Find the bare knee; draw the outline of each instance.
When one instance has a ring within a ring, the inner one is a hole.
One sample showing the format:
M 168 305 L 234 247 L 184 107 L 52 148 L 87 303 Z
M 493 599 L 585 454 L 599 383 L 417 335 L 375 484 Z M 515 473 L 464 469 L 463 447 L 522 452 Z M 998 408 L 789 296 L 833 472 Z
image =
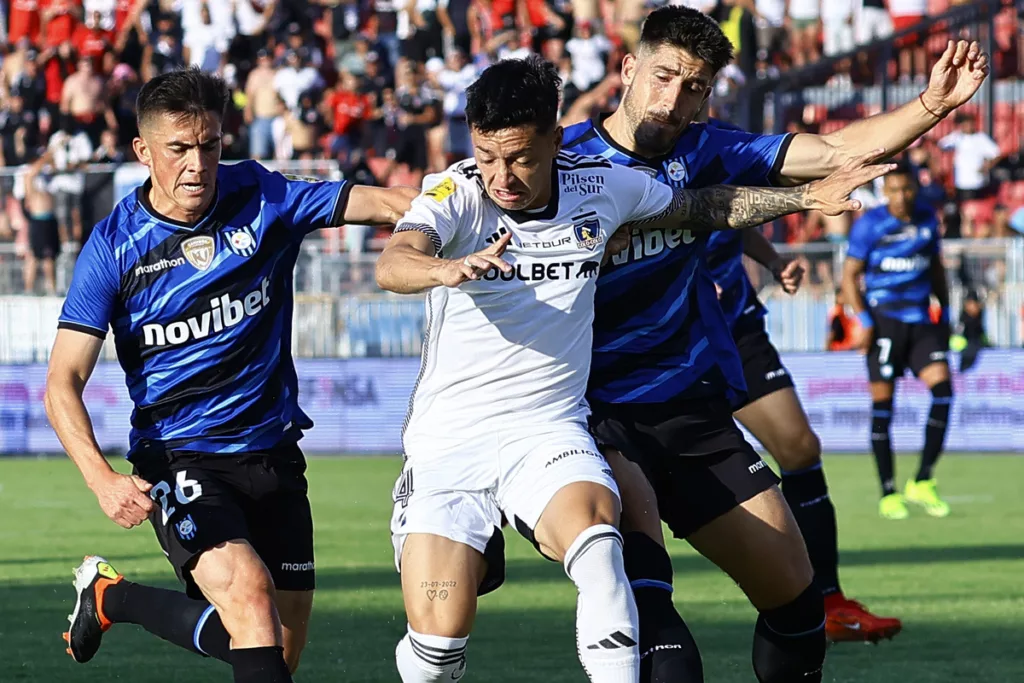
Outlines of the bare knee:
M 807 428 L 797 432 L 788 440 L 783 448 L 784 452 L 777 459 L 784 470 L 793 471 L 809 468 L 821 462 L 821 441 L 811 429 Z
M 275 592 L 273 582 L 265 566 L 248 544 L 244 544 L 245 549 L 227 548 L 236 542 L 230 542 L 202 554 L 191 574 L 206 598 L 216 607 L 225 628 L 232 637 L 232 647 L 256 647 L 282 644 L 280 623 L 275 602 Z

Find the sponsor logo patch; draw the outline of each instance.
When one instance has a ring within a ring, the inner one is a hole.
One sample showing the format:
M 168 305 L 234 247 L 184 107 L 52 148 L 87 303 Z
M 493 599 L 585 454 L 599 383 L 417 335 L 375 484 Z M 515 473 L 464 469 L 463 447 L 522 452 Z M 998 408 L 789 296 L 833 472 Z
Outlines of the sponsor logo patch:
M 439 204 L 455 193 L 456 188 L 454 181 L 450 178 L 446 178 L 433 187 L 425 191 L 425 196 L 429 197 Z

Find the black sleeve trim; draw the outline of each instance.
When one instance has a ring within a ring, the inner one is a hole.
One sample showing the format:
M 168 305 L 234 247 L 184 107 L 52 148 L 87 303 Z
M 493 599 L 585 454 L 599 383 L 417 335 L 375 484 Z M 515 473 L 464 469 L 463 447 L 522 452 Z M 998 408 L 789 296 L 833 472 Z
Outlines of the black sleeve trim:
M 441 238 L 435 228 L 426 224 L 418 223 L 403 223 L 395 227 L 394 234 L 409 231 L 416 231 L 427 235 L 435 249 L 435 256 L 440 254 L 443 247 Z
M 66 329 L 91 335 L 101 339 L 105 339 L 108 333 L 104 330 L 102 331 L 94 327 L 66 321 L 58 321 L 58 329 Z
M 776 157 L 767 177 L 768 182 L 773 186 L 780 186 L 781 172 L 789 149 L 794 139 L 796 134 L 788 134 L 780 146 Z
M 339 227 L 345 224 L 344 217 L 350 194 L 354 184 L 346 181 L 339 192 L 336 202 L 334 210 L 327 227 Z

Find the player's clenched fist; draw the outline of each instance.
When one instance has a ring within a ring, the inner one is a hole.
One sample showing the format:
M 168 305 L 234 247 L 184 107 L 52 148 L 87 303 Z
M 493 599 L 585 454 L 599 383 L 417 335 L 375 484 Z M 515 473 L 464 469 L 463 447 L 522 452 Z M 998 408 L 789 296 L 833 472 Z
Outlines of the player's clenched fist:
M 492 270 L 497 269 L 506 274 L 512 272 L 513 268 L 510 264 L 501 258 L 512 238 L 512 232 L 506 232 L 493 244 L 485 249 L 460 259 L 447 260 L 439 266 L 438 278 L 443 285 L 449 287 L 457 287 L 468 280 L 478 280 Z
M 782 285 L 784 291 L 788 294 L 795 294 L 799 289 L 805 272 L 799 261 L 780 256 L 770 267 L 772 273 L 777 282 Z
M 108 478 L 93 486 L 93 490 L 103 511 L 112 521 L 125 528 L 131 528 L 144 523 L 155 506 L 148 493 L 152 487 L 150 483 L 134 475 L 124 475 L 112 472 Z

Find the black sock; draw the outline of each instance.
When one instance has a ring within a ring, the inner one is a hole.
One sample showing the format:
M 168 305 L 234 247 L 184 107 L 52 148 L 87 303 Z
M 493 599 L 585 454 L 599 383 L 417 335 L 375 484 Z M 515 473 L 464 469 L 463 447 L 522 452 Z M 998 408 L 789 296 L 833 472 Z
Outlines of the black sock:
M 256 648 L 237 649 L 231 651 L 231 662 L 233 669 L 235 683 L 292 683 L 293 680 L 283 656 L 283 647 L 258 647 Z
M 945 439 L 952 400 L 952 384 L 947 380 L 937 384 L 931 389 L 932 401 L 925 431 L 925 438 L 921 458 L 920 467 L 915 480 L 920 481 L 931 479 L 933 475 L 933 469 L 941 453 Z
M 822 679 L 822 669 L 826 648 L 823 598 L 813 583 L 793 601 L 779 608 L 761 611 L 756 622 L 752 653 L 753 667 L 759 683 L 820 683 Z
M 139 625 L 149 632 L 169 642 L 192 652 L 210 656 L 229 663 L 230 637 L 222 625 L 219 615 L 208 602 L 190 598 L 182 592 L 137 584 L 125 579 L 107 588 L 104 595 L 103 614 L 114 623 L 130 623 Z
M 805 540 L 814 572 L 816 584 L 824 596 L 839 591 L 837 526 L 835 509 L 829 494 L 821 462 L 810 467 L 795 471 L 782 473 L 782 491 L 792 511 Z
M 672 582 L 673 574 L 670 557 L 665 549 L 645 534 L 638 532 L 624 533 L 623 553 L 625 569 L 633 590 L 639 614 L 639 646 L 641 657 L 641 683 L 703 683 L 703 669 L 698 647 L 685 623 L 672 602 Z
M 872 409 L 871 443 L 881 484 L 883 497 L 896 492 L 894 477 L 894 464 L 890 433 L 890 425 L 892 420 L 893 402 L 891 398 L 884 401 L 873 402 Z

